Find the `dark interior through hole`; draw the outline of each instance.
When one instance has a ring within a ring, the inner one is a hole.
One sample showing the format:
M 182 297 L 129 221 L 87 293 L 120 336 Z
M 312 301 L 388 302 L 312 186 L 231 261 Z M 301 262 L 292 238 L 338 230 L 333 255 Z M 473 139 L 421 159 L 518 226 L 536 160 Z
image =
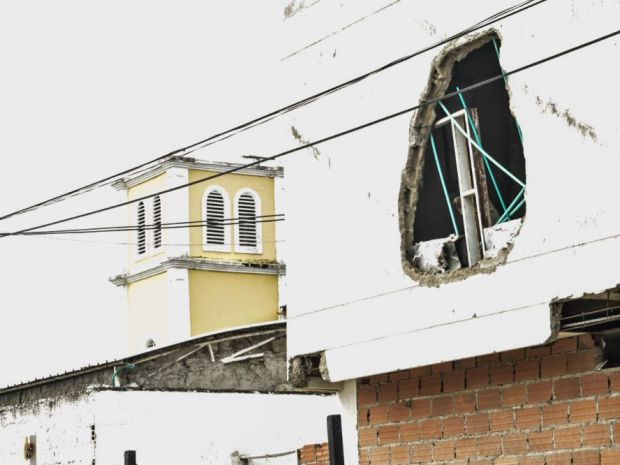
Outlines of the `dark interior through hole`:
M 483 148 L 501 164 L 518 178 L 525 182 L 525 164 L 522 145 L 519 136 L 516 121 L 509 109 L 509 98 L 504 80 L 501 79 L 463 94 L 467 107 L 476 109 L 479 131 Z M 430 142 L 426 149 L 423 175 L 414 220 L 414 243 L 447 237 L 454 232 Z M 493 40 L 471 52 L 461 61 L 455 64 L 452 78 L 446 93 L 455 91 L 457 86 L 461 89 L 502 73 Z M 450 124 L 433 130 L 440 165 L 443 172 L 449 197 L 452 204 L 459 232 L 463 232 L 462 218 L 458 212 L 459 192 Z M 494 175 L 506 206 L 510 205 L 522 188 L 492 164 Z M 486 172 L 492 224 L 504 212 L 500 201 L 487 172 Z M 463 109 L 460 99 L 456 96 L 443 102 L 451 114 Z M 510 218 L 522 218 L 525 214 L 525 202 Z M 436 111 L 437 121 L 446 115 L 438 105 Z

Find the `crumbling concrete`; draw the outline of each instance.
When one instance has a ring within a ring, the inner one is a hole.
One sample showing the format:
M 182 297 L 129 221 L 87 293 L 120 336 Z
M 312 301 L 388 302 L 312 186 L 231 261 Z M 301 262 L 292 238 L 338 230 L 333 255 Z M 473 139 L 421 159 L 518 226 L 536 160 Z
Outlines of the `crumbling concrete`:
M 415 243 L 414 228 L 414 220 L 419 197 L 419 192 L 422 186 L 426 151 L 430 133 L 437 115 L 435 103 L 421 107 L 412 116 L 409 131 L 409 150 L 406 164 L 401 177 L 401 186 L 399 194 L 399 226 L 401 234 L 401 263 L 406 274 L 423 285 L 436 286 L 446 282 L 462 280 L 476 273 L 489 273 L 495 270 L 498 265 L 505 262 L 511 246 L 494 252 L 492 259 L 485 259 L 472 267 L 455 267 L 451 270 L 446 266 L 437 262 L 434 267 L 431 263 L 420 259 L 420 246 Z M 420 98 L 420 103 L 439 98 L 445 94 L 453 77 L 453 67 L 471 52 L 487 44 L 494 39 L 499 40 L 499 33 L 493 29 L 456 40 L 442 50 L 432 63 L 430 76 L 426 87 Z

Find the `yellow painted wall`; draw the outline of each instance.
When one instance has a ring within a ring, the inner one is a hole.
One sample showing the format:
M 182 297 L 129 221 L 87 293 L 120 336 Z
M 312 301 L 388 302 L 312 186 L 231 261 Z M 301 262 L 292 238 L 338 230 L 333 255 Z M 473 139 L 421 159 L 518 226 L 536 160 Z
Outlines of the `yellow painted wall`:
M 194 270 L 189 270 L 191 332 L 192 336 L 224 328 L 268 321 L 276 320 L 278 308 L 278 277 L 272 275 Z
M 164 247 L 163 246 L 156 251 L 151 248 L 147 248 L 146 254 L 138 256 L 137 251 L 137 245 L 133 245 L 137 243 L 138 235 L 136 231 L 132 231 L 128 233 L 128 241 L 131 245 L 127 247 L 129 268 L 130 272 L 138 267 L 149 267 L 157 265 L 162 259 Z M 167 187 L 166 182 L 168 176 L 164 173 L 137 185 L 129 188 L 127 195 L 129 200 L 131 200 L 163 190 Z M 126 206 L 127 212 L 127 225 L 133 226 L 137 226 L 137 203 Z M 152 224 L 152 215 L 151 217 L 153 199 L 147 199 L 144 201 L 147 213 L 146 220 L 147 224 Z M 152 244 L 153 240 L 153 230 L 146 230 L 146 240 L 147 244 Z M 163 212 L 167 208 L 166 197 L 164 194 L 161 198 Z M 162 230 L 162 242 L 165 243 L 166 230 Z
M 147 338 L 154 338 L 159 346 L 166 342 L 168 337 L 167 292 L 167 274 L 165 272 L 127 285 L 128 309 L 128 347 L 130 352 L 141 351 L 145 349 L 144 344 Z
M 208 187 L 215 185 L 220 186 L 228 193 L 230 204 L 230 210 L 226 218 L 233 218 L 237 216 L 234 212 L 234 201 L 236 193 L 243 188 L 250 188 L 257 192 L 261 200 L 261 215 L 268 215 L 281 212 L 274 212 L 274 179 L 270 177 L 256 176 L 237 174 L 228 174 L 218 178 L 191 186 L 189 194 L 190 214 L 190 221 L 204 221 L 202 201 L 204 193 Z M 235 253 L 233 246 L 230 252 L 222 252 L 204 251 L 202 246 L 203 238 L 203 232 L 201 228 L 190 228 L 190 243 L 193 244 L 190 250 L 190 255 L 195 256 L 227 260 L 249 259 L 254 260 L 276 260 L 275 222 L 260 223 L 262 227 L 263 253 L 259 254 Z M 216 174 L 215 172 L 196 170 L 189 170 L 189 182 Z M 230 229 L 230 236 L 226 242 L 231 244 L 234 240 L 234 229 L 237 225 L 233 225 Z

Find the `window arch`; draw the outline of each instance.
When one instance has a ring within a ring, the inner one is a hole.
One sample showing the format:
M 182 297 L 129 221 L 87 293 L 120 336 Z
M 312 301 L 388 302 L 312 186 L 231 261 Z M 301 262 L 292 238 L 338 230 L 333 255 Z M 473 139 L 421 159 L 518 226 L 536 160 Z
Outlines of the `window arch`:
M 203 249 L 213 251 L 230 251 L 230 225 L 228 220 L 230 219 L 230 207 L 228 195 L 225 190 L 218 186 L 212 186 L 206 190 L 203 199 L 203 210 L 204 232 Z
M 146 215 L 144 202 L 138 202 L 137 213 L 137 251 L 138 255 L 144 255 L 146 252 Z
M 159 195 L 158 195 L 153 198 L 153 248 L 156 249 L 160 248 L 162 245 L 162 212 L 161 199 Z
M 256 192 L 250 189 L 243 189 L 236 194 L 235 201 L 235 214 L 238 226 L 235 231 L 235 250 L 239 252 L 262 254 L 262 224 L 259 219 L 261 215 L 261 203 L 260 198 Z

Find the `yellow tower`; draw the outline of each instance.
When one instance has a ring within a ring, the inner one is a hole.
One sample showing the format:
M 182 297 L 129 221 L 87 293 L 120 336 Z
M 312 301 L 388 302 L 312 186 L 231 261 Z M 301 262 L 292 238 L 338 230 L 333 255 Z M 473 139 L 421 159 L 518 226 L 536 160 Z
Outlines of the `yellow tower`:
M 284 274 L 284 265 L 277 260 L 276 249 L 277 214 L 275 200 L 276 185 L 284 173 L 282 168 L 260 167 L 248 168 L 158 196 L 152 197 L 128 206 L 128 224 L 137 224 L 137 231 L 132 231 L 125 273 L 110 279 L 113 283 L 126 289 L 128 325 L 128 347 L 130 352 L 137 352 L 154 345 L 161 346 L 211 331 L 279 319 L 279 277 Z M 114 183 L 117 189 L 126 193 L 127 200 L 133 200 L 229 170 L 240 165 L 199 161 L 187 158 L 172 158 L 143 173 Z

